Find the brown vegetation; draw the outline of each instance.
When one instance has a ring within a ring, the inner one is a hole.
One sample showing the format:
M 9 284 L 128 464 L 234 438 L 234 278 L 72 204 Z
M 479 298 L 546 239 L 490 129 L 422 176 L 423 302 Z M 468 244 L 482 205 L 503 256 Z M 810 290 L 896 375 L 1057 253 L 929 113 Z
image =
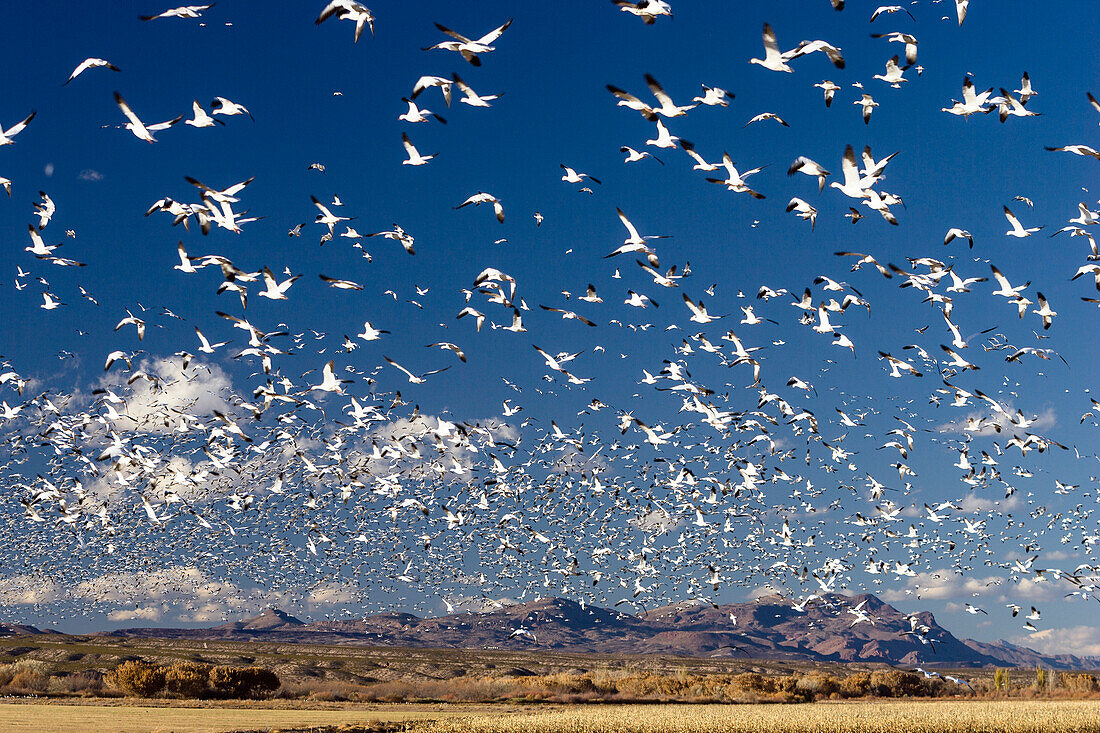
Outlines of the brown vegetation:
M 1093 675 L 1032 669 L 972 670 L 954 673 L 970 681 L 970 686 L 880 665 L 813 664 L 766 660 L 582 654 L 538 651 L 522 652 L 507 650 L 467 651 L 308 645 L 277 645 L 258 642 L 201 642 L 95 638 L 34 639 L 35 645 L 0 639 L 0 695 L 68 697 L 150 696 L 167 700 L 216 700 L 275 696 L 286 703 L 395 702 L 559 702 L 661 702 L 782 703 L 869 698 L 1100 698 L 1100 689 Z
M 118 694 L 141 697 L 165 696 L 171 698 L 195 699 L 210 698 L 251 699 L 267 697 L 280 688 L 280 680 L 275 672 L 261 667 L 229 667 L 190 662 L 162 665 L 136 660 L 125 661 L 104 675 L 96 670 L 86 669 L 67 673 L 53 670 L 49 664 L 37 660 L 25 659 L 9 664 L 0 664 L 0 694 L 16 696 L 91 696 Z

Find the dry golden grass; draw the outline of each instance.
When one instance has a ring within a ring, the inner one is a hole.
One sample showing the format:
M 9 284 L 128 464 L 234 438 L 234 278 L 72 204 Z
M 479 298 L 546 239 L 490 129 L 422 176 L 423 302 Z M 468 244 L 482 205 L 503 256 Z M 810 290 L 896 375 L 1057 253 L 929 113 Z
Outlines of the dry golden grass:
M 418 733 L 811 733 L 1100 733 L 1100 703 L 1088 701 L 1025 701 L 984 702 L 962 701 L 893 702 L 877 701 L 783 705 L 664 705 L 578 706 L 510 716 L 483 716 L 439 721 L 409 726 Z
M 238 706 L 135 706 L 112 704 L 0 704 L 0 730 L 24 733 L 45 731 L 147 733 L 174 731 L 180 733 L 287 730 L 302 731 L 374 731 L 381 723 L 393 723 L 410 733 L 725 733 L 1100 733 L 1100 701 L 947 701 L 830 702 L 800 705 L 549 705 L 533 707 L 495 706 L 394 705 L 351 708 L 297 709 L 262 704 Z
M 216 733 L 259 730 L 332 728 L 353 725 L 366 727 L 379 722 L 398 722 L 430 719 L 439 720 L 454 716 L 468 716 L 472 710 L 458 706 L 387 706 L 376 709 L 296 709 L 265 706 L 212 707 L 100 705 L 90 704 L 70 705 L 66 704 L 0 703 L 0 731 L 7 733 L 97 733 L 109 731 L 113 733 Z

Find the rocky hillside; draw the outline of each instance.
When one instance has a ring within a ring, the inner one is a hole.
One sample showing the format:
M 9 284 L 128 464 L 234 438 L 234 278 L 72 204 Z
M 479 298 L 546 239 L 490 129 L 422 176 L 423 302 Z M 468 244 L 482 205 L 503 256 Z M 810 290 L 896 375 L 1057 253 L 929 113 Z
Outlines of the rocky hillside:
M 1061 655 L 1046 655 L 1003 641 L 991 644 L 959 639 L 937 623 L 932 613 L 905 614 L 871 594 L 851 597 L 831 595 L 797 606 L 788 599 L 772 596 L 745 603 L 716 606 L 694 603 L 666 606 L 635 615 L 558 598 L 546 598 L 479 613 L 464 613 L 428 618 L 402 613 L 382 613 L 353 620 L 304 622 L 273 607 L 254 617 L 209 628 L 190 629 L 136 628 L 110 632 L 115 636 L 205 639 L 434 648 L 523 649 L 616 654 L 663 654 L 820 662 L 852 662 L 954 667 L 1013 666 L 1100 669 L 1100 659 Z M 11 625 L 0 628 L 0 635 L 26 633 Z M 904 633 L 925 626 L 925 644 L 916 635 Z

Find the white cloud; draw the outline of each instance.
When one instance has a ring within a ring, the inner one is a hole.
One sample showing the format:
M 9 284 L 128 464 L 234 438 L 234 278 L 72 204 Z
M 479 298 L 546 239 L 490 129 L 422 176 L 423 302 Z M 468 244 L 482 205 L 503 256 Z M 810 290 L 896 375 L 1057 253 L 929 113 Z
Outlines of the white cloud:
M 1016 510 L 1020 505 L 1020 498 L 1014 495 L 1008 499 L 983 497 L 971 492 L 958 503 L 964 514 L 988 513 L 993 510 L 1004 512 Z
M 131 609 L 121 609 L 111 612 L 107 615 L 108 620 L 116 622 L 136 620 L 156 621 L 161 618 L 162 612 L 160 609 L 152 607 L 138 607 Z
M 1100 628 L 1081 625 L 1071 627 L 1044 629 L 1026 636 L 1015 637 L 1009 641 L 1013 643 L 1031 648 L 1042 653 L 1050 654 L 1065 653 L 1081 656 L 1100 656 Z
M 747 598 L 750 600 L 757 600 L 764 597 L 782 595 L 781 589 L 769 584 L 763 584 L 765 585 L 758 586 L 748 593 Z
M 311 589 L 305 601 L 311 606 L 351 604 L 358 601 L 358 596 L 346 587 L 336 583 L 327 583 Z
M 181 613 L 176 616 L 176 620 L 185 623 L 222 623 L 230 620 L 226 607 L 218 603 L 205 603 Z
M 78 175 L 78 179 L 89 182 L 98 182 L 104 180 L 104 175 L 101 173 L 93 169 L 83 169 Z
M 46 604 L 55 602 L 65 598 L 65 589 L 57 582 L 29 575 L 15 575 L 0 579 L 0 605 L 9 606 Z
M 117 409 L 121 416 L 115 423 L 121 429 L 157 433 L 166 433 L 180 427 L 183 421 L 179 412 L 201 418 L 209 417 L 215 411 L 233 415 L 234 409 L 228 401 L 232 385 L 229 377 L 218 365 L 193 361 L 185 372 L 179 357 L 146 359 L 134 365 L 134 370 L 155 377 L 155 381 L 142 378 L 134 380 L 125 394 L 126 405 Z M 101 386 L 120 388 L 129 377 L 120 371 L 105 376 Z
M 955 574 L 950 569 L 930 572 L 921 572 L 914 576 L 906 578 L 905 587 L 886 590 L 878 594 L 881 599 L 887 602 L 905 601 L 915 597 L 925 600 L 956 600 L 990 593 L 990 589 L 1001 582 L 1000 576 L 966 577 Z
M 243 600 L 243 592 L 231 583 L 213 580 L 195 566 L 173 566 L 161 570 L 129 572 L 125 571 L 111 572 L 78 583 L 71 591 L 72 597 L 102 603 L 137 603 L 153 600 L 218 599 L 228 603 L 238 603 Z

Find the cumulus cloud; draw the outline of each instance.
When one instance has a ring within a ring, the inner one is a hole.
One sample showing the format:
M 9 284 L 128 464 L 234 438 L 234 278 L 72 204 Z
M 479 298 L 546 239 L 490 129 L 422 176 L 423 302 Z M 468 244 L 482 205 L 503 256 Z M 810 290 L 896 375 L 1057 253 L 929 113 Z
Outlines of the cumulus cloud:
M 992 587 L 1001 583 L 1002 577 L 995 575 L 980 577 L 965 577 L 948 570 L 921 572 L 911 577 L 907 577 L 905 587 L 886 590 L 878 594 L 881 599 L 888 602 L 905 601 L 914 597 L 925 600 L 949 600 L 969 599 L 977 595 L 989 593 Z
M 209 417 L 215 411 L 232 414 L 234 410 L 229 401 L 232 391 L 232 384 L 228 375 L 217 365 L 193 361 L 185 371 L 179 357 L 145 359 L 134 365 L 134 372 L 142 372 L 153 379 L 139 378 L 134 380 L 125 393 L 126 405 L 117 409 L 120 416 L 115 422 L 120 429 L 159 433 L 166 433 L 179 428 L 185 419 L 184 415 L 203 418 Z M 101 386 L 121 389 L 132 375 L 116 372 L 103 377 Z
M 337 583 L 327 583 L 313 588 L 307 596 L 306 601 L 310 606 L 326 606 L 356 603 L 359 597 L 350 589 Z
M 179 613 L 174 620 L 185 623 L 205 623 L 205 624 L 230 621 L 225 605 L 217 603 L 209 602 L 187 609 L 189 610 Z
M 747 598 L 750 600 L 757 600 L 761 598 L 783 594 L 781 589 L 770 584 L 765 584 L 756 587 L 747 594 Z
M 161 609 L 152 607 L 137 607 L 132 609 L 120 609 L 110 612 L 107 617 L 110 621 L 118 622 L 135 620 L 158 621 L 162 615 Z
M 212 580 L 206 573 L 194 566 L 174 566 L 159 570 L 130 572 L 126 571 L 110 572 L 78 583 L 70 592 L 73 598 L 105 603 L 138 603 L 156 600 L 174 601 L 194 599 L 205 600 L 215 598 L 227 603 L 240 603 L 246 600 L 248 594 L 229 582 Z
M 317 585 L 305 595 L 282 593 L 257 586 L 215 579 L 197 566 L 177 565 L 153 571 L 112 571 L 71 584 L 25 574 L 0 578 L 0 607 L 48 606 L 54 604 L 95 604 L 107 607 L 106 620 L 116 623 L 139 621 L 150 622 L 219 623 L 258 613 L 265 607 L 274 606 L 286 608 L 327 609 L 360 604 L 361 600 L 351 587 L 334 582 Z
M 1004 512 L 1016 510 L 1020 505 L 1020 498 L 1015 495 L 1007 499 L 983 497 L 971 492 L 958 503 L 965 514 L 986 513 L 992 510 Z
M 11 606 L 26 605 L 31 606 L 56 602 L 65 598 L 65 590 L 62 585 L 54 581 L 30 575 L 21 574 L 0 578 L 0 605 Z
M 83 169 L 78 175 L 78 179 L 89 182 L 98 182 L 104 180 L 104 175 L 101 173 L 93 169 Z
M 511 443 L 518 441 L 519 435 L 514 426 L 491 419 L 479 421 L 477 430 L 467 430 L 454 421 L 441 417 L 424 414 L 416 414 L 411 417 L 398 419 L 379 424 L 369 434 L 370 441 L 382 448 L 400 446 L 402 451 L 413 443 L 419 444 L 422 449 L 418 458 L 406 454 L 402 457 L 390 456 L 383 460 L 398 460 L 407 468 L 419 465 L 430 465 L 441 473 L 450 473 L 461 476 L 469 474 L 479 457 L 494 451 L 493 444 L 502 442 Z M 368 458 L 368 463 L 374 459 Z
M 1026 636 L 1013 637 L 1010 642 L 1031 648 L 1042 653 L 1051 654 L 1066 653 L 1081 656 L 1100 656 L 1100 628 L 1091 626 L 1080 625 L 1071 627 L 1044 629 Z

